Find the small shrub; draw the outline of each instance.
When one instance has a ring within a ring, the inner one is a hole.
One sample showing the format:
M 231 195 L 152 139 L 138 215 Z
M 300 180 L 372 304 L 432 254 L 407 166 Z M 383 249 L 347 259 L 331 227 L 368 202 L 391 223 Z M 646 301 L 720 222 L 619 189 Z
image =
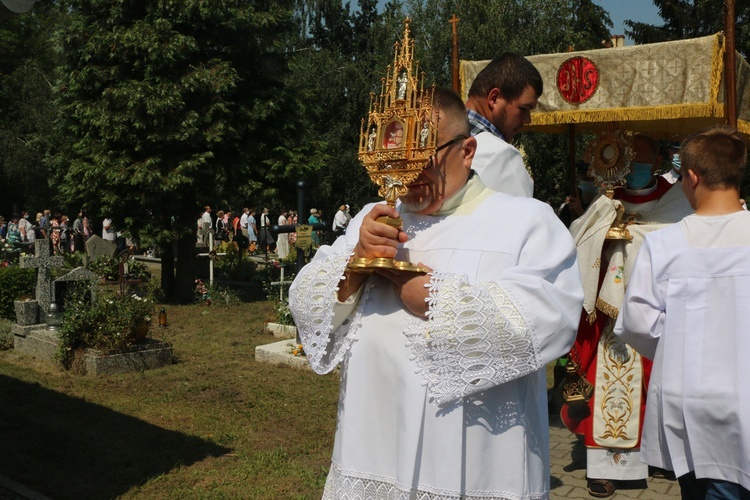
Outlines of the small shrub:
M 149 292 L 144 297 L 134 293 L 122 295 L 107 293 L 101 290 L 93 304 L 89 299 L 90 295 L 85 285 L 73 289 L 65 299 L 65 310 L 60 333 L 61 346 L 58 355 L 64 366 L 69 367 L 73 350 L 91 348 L 109 352 L 130 348 L 139 340 L 139 334 L 148 328 L 155 311 L 154 300 Z
M 208 305 L 216 304 L 226 306 L 234 306 L 240 304 L 240 299 L 237 293 L 232 290 L 228 287 L 221 285 L 215 283 L 211 284 L 204 282 L 200 279 L 195 279 L 196 286 L 195 291 L 195 302 L 199 304 Z
M 15 312 L 13 302 L 24 297 L 34 297 L 36 274 L 36 269 L 30 268 L 22 268 L 15 266 L 8 267 L 0 267 L 0 317 L 11 320 L 15 320 Z
M 119 280 L 119 267 L 120 259 L 113 256 L 111 257 L 99 257 L 94 261 L 89 264 L 88 269 L 89 270 L 108 280 L 113 281 Z M 125 277 L 128 279 L 135 280 L 139 279 L 145 281 L 150 280 L 151 274 L 147 269 L 144 264 L 131 258 L 127 261 L 128 267 L 128 271 Z

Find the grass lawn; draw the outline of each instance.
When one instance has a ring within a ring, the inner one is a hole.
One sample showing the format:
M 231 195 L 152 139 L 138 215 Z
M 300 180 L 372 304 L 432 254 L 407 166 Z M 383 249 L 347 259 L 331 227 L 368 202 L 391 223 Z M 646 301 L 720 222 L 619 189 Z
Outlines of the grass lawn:
M 54 499 L 154 498 L 274 498 L 320 498 L 330 461 L 335 425 L 339 378 L 254 362 L 254 347 L 275 341 L 271 335 L 263 332 L 264 321 L 273 320 L 272 302 L 255 302 L 232 307 L 167 306 L 170 328 L 152 333 L 174 344 L 176 363 L 160 369 L 94 379 L 75 375 L 8 350 L 0 352 L 0 474 Z

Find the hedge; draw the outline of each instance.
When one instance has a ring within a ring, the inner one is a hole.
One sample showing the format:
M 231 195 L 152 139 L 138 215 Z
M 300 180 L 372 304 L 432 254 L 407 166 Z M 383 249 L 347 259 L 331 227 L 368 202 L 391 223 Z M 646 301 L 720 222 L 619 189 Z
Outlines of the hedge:
M 24 296 L 33 297 L 35 292 L 36 270 L 32 268 L 22 268 L 15 266 L 0 268 L 0 317 L 12 320 L 15 320 L 15 312 L 13 302 Z

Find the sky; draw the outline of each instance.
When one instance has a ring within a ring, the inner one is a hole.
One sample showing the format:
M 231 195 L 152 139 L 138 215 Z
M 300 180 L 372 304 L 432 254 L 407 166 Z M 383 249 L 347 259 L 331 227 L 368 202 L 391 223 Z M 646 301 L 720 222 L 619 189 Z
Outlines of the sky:
M 612 34 L 619 35 L 625 35 L 623 20 L 632 20 L 649 24 L 661 25 L 663 22 L 658 15 L 658 10 L 651 0 L 593 0 L 595 4 L 602 6 L 608 12 L 613 23 Z M 357 8 L 357 0 L 350 0 L 353 8 Z M 379 5 L 382 9 L 387 0 L 379 0 Z M 626 45 L 632 45 L 633 41 L 626 38 Z
M 631 20 L 651 24 L 662 25 L 663 21 L 658 14 L 658 10 L 651 0 L 593 0 L 594 3 L 604 8 L 609 14 L 614 26 L 611 31 L 613 35 L 625 35 L 623 20 Z M 633 41 L 626 38 L 626 45 L 632 45 Z

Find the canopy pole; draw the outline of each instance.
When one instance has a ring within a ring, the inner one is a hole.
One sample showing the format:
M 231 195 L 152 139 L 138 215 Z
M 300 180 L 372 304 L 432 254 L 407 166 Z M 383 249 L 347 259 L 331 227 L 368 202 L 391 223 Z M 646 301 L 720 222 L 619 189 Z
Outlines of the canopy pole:
M 453 13 L 449 22 L 452 26 L 452 62 L 451 66 L 452 78 L 452 88 L 459 96 L 461 92 L 459 78 L 459 57 L 458 46 L 459 46 L 457 30 L 457 23 L 461 20 Z
M 568 146 L 569 152 L 570 174 L 569 180 L 570 184 L 570 194 L 573 195 L 578 196 L 577 186 L 576 163 L 576 147 L 575 124 L 570 124 L 568 127 Z
M 735 29 L 735 0 L 725 0 L 726 13 L 725 22 L 725 42 L 726 46 L 725 55 L 725 109 L 726 120 L 728 125 L 735 128 L 737 127 L 737 104 L 736 81 L 736 59 L 735 40 L 736 36 Z

